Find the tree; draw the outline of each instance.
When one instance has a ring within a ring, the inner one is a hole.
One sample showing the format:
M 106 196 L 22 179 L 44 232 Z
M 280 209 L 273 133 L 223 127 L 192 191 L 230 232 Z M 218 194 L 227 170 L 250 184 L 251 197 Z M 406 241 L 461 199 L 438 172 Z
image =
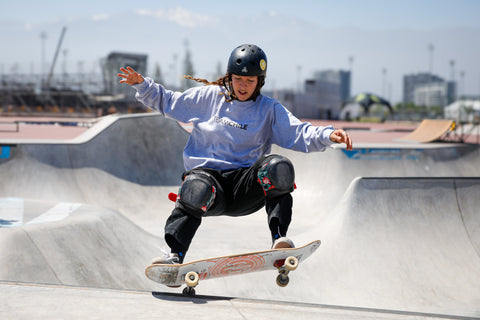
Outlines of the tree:
M 188 41 L 186 41 L 186 51 L 184 63 L 183 67 L 184 71 L 184 75 L 189 75 L 194 76 L 194 73 L 193 64 L 191 60 L 191 55 L 190 51 L 188 47 Z M 181 86 L 181 90 L 184 91 L 194 86 L 194 83 L 190 80 L 183 79 L 182 82 Z

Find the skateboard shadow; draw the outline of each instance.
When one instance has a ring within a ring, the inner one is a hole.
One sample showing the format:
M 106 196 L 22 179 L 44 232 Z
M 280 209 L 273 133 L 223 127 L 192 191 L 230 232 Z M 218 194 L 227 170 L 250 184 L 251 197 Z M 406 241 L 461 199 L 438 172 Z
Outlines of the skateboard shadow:
M 196 304 L 206 304 L 210 301 L 229 301 L 235 298 L 232 297 L 212 296 L 201 295 L 189 296 L 179 293 L 172 293 L 152 291 L 152 295 L 154 298 L 166 301 L 185 302 L 190 302 Z

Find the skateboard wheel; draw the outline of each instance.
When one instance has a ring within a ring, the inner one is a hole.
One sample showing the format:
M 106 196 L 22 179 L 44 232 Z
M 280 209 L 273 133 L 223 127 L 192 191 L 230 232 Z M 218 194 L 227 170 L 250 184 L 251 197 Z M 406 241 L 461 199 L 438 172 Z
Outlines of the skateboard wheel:
M 192 289 L 198 284 L 199 280 L 199 276 L 197 272 L 191 271 L 192 272 L 188 272 L 185 276 L 185 282 L 188 287 L 192 287 Z
M 294 270 L 298 267 L 298 263 L 299 263 L 297 258 L 293 256 L 291 256 L 286 259 L 284 265 L 286 270 L 287 269 L 288 271 L 292 271 Z
M 278 286 L 283 287 L 287 286 L 289 282 L 289 277 L 281 274 L 279 274 L 276 279 L 276 282 Z

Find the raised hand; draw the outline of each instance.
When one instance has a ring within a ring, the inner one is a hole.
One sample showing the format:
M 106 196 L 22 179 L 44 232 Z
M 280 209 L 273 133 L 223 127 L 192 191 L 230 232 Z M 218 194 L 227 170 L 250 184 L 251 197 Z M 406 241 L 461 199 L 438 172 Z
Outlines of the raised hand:
M 351 150 L 353 149 L 353 145 L 351 137 L 343 130 L 339 129 L 336 129 L 330 136 L 330 140 L 337 143 L 344 143 L 346 144 L 346 148 L 347 150 Z
M 133 85 L 138 84 L 143 82 L 144 80 L 143 76 L 132 68 L 128 66 L 125 68 L 120 68 L 120 71 L 124 72 L 122 73 L 118 73 L 117 75 L 122 78 L 124 78 L 119 81 L 119 83 L 125 83 L 129 85 Z

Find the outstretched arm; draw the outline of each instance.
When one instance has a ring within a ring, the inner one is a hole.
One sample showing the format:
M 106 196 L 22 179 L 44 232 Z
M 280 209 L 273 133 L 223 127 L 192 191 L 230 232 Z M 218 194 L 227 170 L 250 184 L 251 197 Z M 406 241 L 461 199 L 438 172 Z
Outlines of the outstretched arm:
M 344 130 L 340 129 L 335 129 L 330 136 L 330 140 L 337 143 L 345 143 L 346 145 L 347 150 L 353 150 L 353 143 L 351 138 Z
M 120 68 L 120 71 L 124 72 L 122 73 L 117 73 L 118 77 L 122 78 L 124 78 L 119 81 L 119 83 L 125 83 L 129 85 L 133 85 L 138 84 L 143 82 L 144 80 L 143 76 L 132 68 L 128 66 L 125 68 Z

